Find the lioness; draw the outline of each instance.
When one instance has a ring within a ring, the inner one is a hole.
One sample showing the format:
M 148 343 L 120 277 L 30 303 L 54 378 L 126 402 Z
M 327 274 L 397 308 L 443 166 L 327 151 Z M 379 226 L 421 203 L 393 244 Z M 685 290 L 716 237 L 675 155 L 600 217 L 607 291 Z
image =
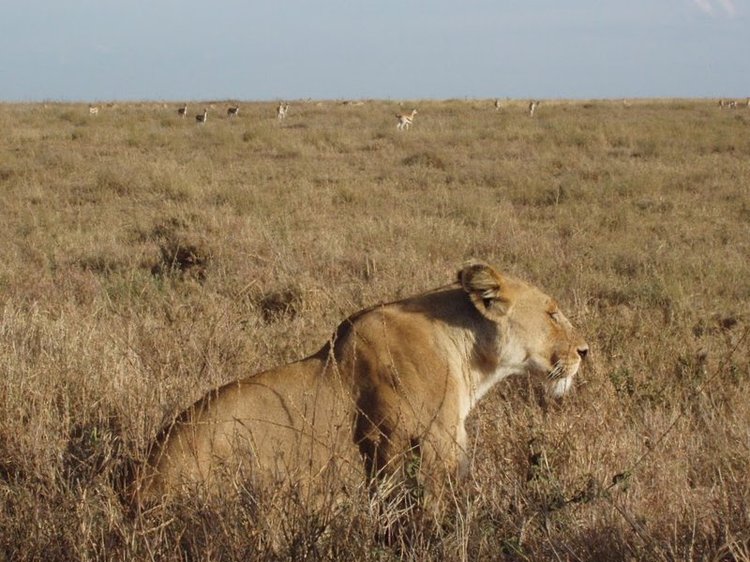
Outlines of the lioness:
M 467 436 L 464 423 L 474 405 L 492 386 L 509 375 L 531 372 L 545 379 L 552 395 L 561 395 L 569 389 L 588 348 L 553 299 L 531 285 L 502 274 L 485 263 L 473 262 L 459 270 L 457 282 L 410 298 L 357 312 L 340 324 L 329 342 L 309 358 L 226 384 L 210 392 L 184 412 L 158 436 L 137 487 L 138 500 L 156 500 L 196 485 L 219 491 L 228 478 L 267 486 L 284 482 L 341 489 L 357 482 L 383 482 L 417 458 L 416 470 L 425 490 L 434 495 L 449 478 L 459 474 L 467 462 Z

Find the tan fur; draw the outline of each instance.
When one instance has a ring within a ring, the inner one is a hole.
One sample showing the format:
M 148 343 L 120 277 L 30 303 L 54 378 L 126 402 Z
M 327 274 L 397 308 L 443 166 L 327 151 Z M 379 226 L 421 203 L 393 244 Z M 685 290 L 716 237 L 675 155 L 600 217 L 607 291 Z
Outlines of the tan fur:
M 397 127 L 398 130 L 405 130 L 410 128 L 417 113 L 417 109 L 413 109 L 410 114 L 403 114 L 399 113 L 395 114 L 396 119 L 398 120 Z
M 267 486 L 295 483 L 308 487 L 341 489 L 401 473 L 409 459 L 418 458 L 419 477 L 431 494 L 439 494 L 442 485 L 466 466 L 467 438 L 464 423 L 472 407 L 496 383 L 509 375 L 530 372 L 547 378 L 553 393 L 566 391 L 588 349 L 552 299 L 533 286 L 501 274 L 484 263 L 470 263 L 458 272 L 458 282 L 411 298 L 362 310 L 344 321 L 324 348 L 306 359 L 233 382 L 212 391 L 177 417 L 156 439 L 148 465 L 137 482 L 139 501 L 154 501 L 197 485 L 219 492 L 229 482 Z

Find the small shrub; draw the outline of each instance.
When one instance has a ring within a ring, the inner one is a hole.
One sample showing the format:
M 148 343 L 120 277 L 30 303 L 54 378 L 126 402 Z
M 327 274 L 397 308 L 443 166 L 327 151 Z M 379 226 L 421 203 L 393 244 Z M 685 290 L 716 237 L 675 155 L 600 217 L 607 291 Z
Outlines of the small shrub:
M 435 154 L 430 152 L 421 152 L 408 156 L 402 160 L 402 164 L 406 166 L 419 166 L 443 171 L 446 170 L 446 164 L 444 160 Z

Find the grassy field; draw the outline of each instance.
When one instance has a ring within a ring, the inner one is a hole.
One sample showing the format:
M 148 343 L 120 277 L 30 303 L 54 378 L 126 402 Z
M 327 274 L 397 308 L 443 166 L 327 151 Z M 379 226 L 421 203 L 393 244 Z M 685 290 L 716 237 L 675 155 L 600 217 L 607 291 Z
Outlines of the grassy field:
M 226 102 L 209 106 L 208 122 L 200 127 L 192 117 L 205 106 L 192 103 L 186 120 L 177 116 L 178 103 L 117 104 L 90 116 L 86 104 L 0 104 L 0 405 L 0 560 L 609 560 L 750 560 L 750 109 L 721 110 L 713 100 L 543 102 L 531 119 L 520 101 L 506 101 L 497 113 L 490 100 L 350 103 L 291 103 L 287 120 L 278 123 L 273 103 L 242 103 L 238 118 L 226 118 Z M 232 497 L 219 501 L 194 498 L 136 517 L 118 499 L 131 461 L 139 461 L 161 425 L 209 389 L 223 382 L 315 352 L 344 317 L 363 307 L 451 282 L 459 266 L 471 256 L 482 259 L 553 294 L 593 348 L 573 394 L 556 404 L 543 403 L 536 382 L 523 377 L 499 385 L 472 415 L 473 464 L 470 478 L 456 494 L 456 507 L 437 528 L 417 529 L 408 548 L 389 548 L 376 539 L 377 520 L 364 496 L 326 510 L 310 510 L 289 498 Z M 397 132 L 395 112 L 419 109 L 411 131 Z

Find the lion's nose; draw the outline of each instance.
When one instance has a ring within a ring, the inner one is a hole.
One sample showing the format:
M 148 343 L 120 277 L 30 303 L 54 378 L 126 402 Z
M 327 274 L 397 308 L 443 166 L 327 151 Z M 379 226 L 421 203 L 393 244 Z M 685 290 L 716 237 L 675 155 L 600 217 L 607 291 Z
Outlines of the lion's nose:
M 585 360 L 588 354 L 589 350 L 589 348 L 587 344 L 583 344 L 577 348 L 577 352 L 583 361 L 584 360 Z

